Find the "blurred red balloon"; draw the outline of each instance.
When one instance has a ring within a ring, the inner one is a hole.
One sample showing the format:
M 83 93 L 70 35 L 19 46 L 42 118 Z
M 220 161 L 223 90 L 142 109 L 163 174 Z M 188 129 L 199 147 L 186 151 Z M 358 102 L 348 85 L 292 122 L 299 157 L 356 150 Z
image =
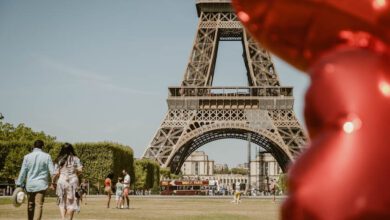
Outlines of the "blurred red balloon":
M 388 132 L 390 121 L 390 0 L 232 0 L 238 16 L 255 39 L 268 49 L 294 66 L 311 74 L 312 83 L 306 95 L 305 117 L 312 145 L 296 162 L 289 172 L 290 195 L 284 204 L 282 210 L 283 219 L 330 219 L 334 220 L 355 219 L 390 219 L 390 191 L 386 189 L 390 182 L 390 176 L 387 172 L 390 155 L 390 136 Z
M 342 35 L 344 32 L 357 33 L 369 33 L 387 44 L 390 44 L 390 0 L 232 0 L 238 16 L 254 38 L 261 42 L 263 46 L 299 69 L 306 71 L 310 65 L 314 63 L 322 54 L 339 46 L 350 44 L 360 45 L 366 47 L 367 41 L 363 40 L 359 42 L 354 42 Z
M 390 176 L 388 172 L 388 161 L 390 157 L 390 137 L 388 131 L 390 119 L 390 98 L 386 91 L 390 89 L 390 56 L 365 49 L 347 48 L 323 57 L 320 62 L 311 68 L 312 84 L 307 93 L 306 98 L 305 117 L 312 142 L 310 147 L 296 162 L 289 172 L 290 195 L 283 207 L 283 219 L 330 219 L 334 220 L 343 219 L 390 219 L 390 191 L 386 189 L 390 182 Z

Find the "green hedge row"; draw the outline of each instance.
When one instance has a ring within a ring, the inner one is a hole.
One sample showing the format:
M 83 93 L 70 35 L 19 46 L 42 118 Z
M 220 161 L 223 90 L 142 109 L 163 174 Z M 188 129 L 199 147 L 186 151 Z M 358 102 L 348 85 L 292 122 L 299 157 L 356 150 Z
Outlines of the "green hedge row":
M 135 181 L 134 188 L 137 190 L 149 190 L 151 189 L 153 193 L 158 193 L 159 191 L 160 171 L 160 167 L 158 163 L 157 162 L 146 159 L 135 160 Z
M 100 142 L 96 143 L 77 143 L 73 145 L 76 153 L 79 157 L 84 166 L 83 171 L 83 177 L 89 180 L 94 185 L 100 188 L 103 186 L 103 182 L 107 175 L 111 173 L 113 174 L 115 180 L 118 176 L 122 176 L 122 170 L 124 169 L 128 171 L 132 179 L 135 179 L 134 165 L 134 158 L 132 149 L 126 146 L 114 143 L 106 142 Z M 32 142 L 6 142 L 0 141 L 0 179 L 5 180 L 16 179 L 20 170 L 24 156 L 31 151 Z M 54 142 L 52 143 L 45 143 L 44 151 L 49 153 L 54 161 L 60 151 L 61 143 Z
M 128 147 L 118 144 L 106 142 L 102 142 L 98 143 L 78 143 L 74 145 L 76 153 L 80 158 L 83 164 L 84 168 L 83 173 L 83 177 L 87 179 L 101 189 L 104 180 L 109 174 L 113 173 L 113 180 L 120 176 L 123 176 L 122 171 L 124 169 L 128 171 L 131 179 L 135 179 L 134 164 L 134 158 L 132 149 Z

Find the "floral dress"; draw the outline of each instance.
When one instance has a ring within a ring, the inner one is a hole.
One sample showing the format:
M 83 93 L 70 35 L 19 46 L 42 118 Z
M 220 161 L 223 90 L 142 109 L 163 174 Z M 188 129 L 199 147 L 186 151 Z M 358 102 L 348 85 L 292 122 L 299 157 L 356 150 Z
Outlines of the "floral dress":
M 60 168 L 57 163 L 55 171 L 59 176 L 59 180 L 58 178 L 56 193 L 59 199 L 58 206 L 70 211 L 72 210 L 75 211 L 79 210 L 79 204 L 78 200 L 75 195 L 79 184 L 78 174 L 82 171 L 82 165 L 79 158 L 75 156 L 69 156 L 67 160 L 64 165 Z

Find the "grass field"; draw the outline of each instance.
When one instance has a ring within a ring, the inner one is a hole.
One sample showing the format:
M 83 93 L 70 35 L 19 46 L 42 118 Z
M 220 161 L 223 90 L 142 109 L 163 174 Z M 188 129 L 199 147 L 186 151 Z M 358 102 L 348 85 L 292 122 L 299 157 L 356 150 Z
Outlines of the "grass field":
M 111 201 L 111 208 L 107 209 L 105 206 L 105 197 L 96 197 L 87 199 L 87 205 L 82 205 L 81 212 L 75 215 L 74 219 L 91 219 L 144 219 L 189 220 L 207 220 L 211 219 L 228 220 L 235 220 L 239 219 L 246 220 L 275 220 L 279 219 L 279 210 L 281 199 L 274 202 L 269 199 L 243 199 L 241 203 L 237 205 L 230 202 L 232 198 L 228 197 L 215 199 L 216 198 L 198 197 L 191 198 L 169 197 L 131 197 L 131 209 L 115 209 L 114 201 Z M 19 208 L 15 208 L 10 204 L 9 198 L 5 199 L 3 197 L 0 201 L 0 220 L 11 219 L 26 219 L 27 213 L 26 203 Z M 43 215 L 43 219 L 60 219 L 59 211 L 54 198 L 46 198 Z

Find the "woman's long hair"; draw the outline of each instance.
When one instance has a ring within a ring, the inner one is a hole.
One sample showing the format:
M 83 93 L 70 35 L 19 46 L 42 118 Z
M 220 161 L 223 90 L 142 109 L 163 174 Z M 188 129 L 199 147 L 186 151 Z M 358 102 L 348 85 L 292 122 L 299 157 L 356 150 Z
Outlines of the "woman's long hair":
M 73 159 L 73 156 L 77 156 L 72 145 L 70 143 L 66 143 L 62 145 L 61 149 L 59 154 L 55 160 L 55 164 L 56 163 L 60 166 L 58 167 L 63 167 L 68 161 L 69 159 Z

